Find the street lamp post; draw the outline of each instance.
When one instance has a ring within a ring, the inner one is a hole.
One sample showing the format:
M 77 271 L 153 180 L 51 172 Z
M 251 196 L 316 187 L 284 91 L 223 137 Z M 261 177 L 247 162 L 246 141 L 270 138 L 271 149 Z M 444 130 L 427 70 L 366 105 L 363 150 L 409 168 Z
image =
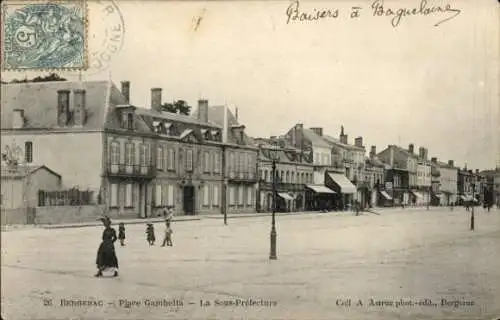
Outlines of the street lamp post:
M 431 195 L 432 187 L 429 187 L 428 192 L 428 197 L 427 206 L 427 210 L 429 210 L 431 199 Z
M 474 231 L 475 227 L 474 223 L 475 223 L 474 211 L 475 201 L 475 186 L 473 183 L 472 188 L 472 206 L 471 215 L 470 230 L 473 231 Z
M 277 196 L 276 185 L 276 165 L 278 149 L 271 149 L 270 153 L 272 161 L 272 173 L 273 177 L 272 182 L 273 202 L 272 211 L 272 223 L 270 235 L 270 253 L 269 260 L 277 260 L 276 244 L 277 240 L 277 235 L 275 223 L 276 203 Z

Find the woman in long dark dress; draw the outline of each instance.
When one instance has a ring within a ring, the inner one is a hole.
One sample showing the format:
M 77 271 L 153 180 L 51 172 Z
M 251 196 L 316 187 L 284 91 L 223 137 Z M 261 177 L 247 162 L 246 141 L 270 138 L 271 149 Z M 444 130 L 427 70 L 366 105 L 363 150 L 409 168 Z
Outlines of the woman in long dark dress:
M 102 241 L 99 247 L 97 254 L 96 263 L 98 270 L 97 274 L 94 276 L 99 277 L 103 275 L 102 272 L 105 270 L 113 268 L 114 270 L 114 277 L 118 276 L 118 260 L 116 255 L 115 250 L 114 244 L 117 239 L 116 231 L 111 226 L 111 220 L 107 217 L 99 219 L 103 222 L 105 228 L 102 235 Z

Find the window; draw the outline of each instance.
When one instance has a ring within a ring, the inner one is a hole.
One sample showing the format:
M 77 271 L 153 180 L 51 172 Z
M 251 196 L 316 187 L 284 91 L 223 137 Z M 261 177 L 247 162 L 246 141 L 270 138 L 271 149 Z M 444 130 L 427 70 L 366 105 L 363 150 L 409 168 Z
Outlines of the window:
M 186 151 L 186 171 L 193 171 L 193 150 L 190 149 Z
M 214 153 L 213 169 L 215 173 L 220 173 L 220 164 L 221 166 L 220 158 L 220 154 L 218 153 Z
M 295 172 L 291 172 L 291 181 L 289 182 L 294 183 L 295 183 Z
M 231 171 L 235 171 L 235 166 L 236 168 L 235 161 L 235 156 L 233 152 L 231 152 L 229 156 L 229 167 Z
M 162 185 L 160 184 L 156 184 L 155 187 L 155 205 L 156 207 L 160 207 L 162 204 Z
M 247 206 L 252 206 L 252 200 L 253 188 L 249 186 L 247 189 Z
M 119 164 L 120 160 L 120 146 L 118 142 L 112 142 L 111 145 L 111 164 Z
M 118 185 L 116 184 L 110 184 L 110 207 L 118 207 Z
M 167 203 L 169 205 L 174 205 L 174 186 L 172 185 L 168 185 L 167 188 L 167 196 L 168 194 L 167 200 L 168 198 Z
M 125 146 L 125 164 L 129 166 L 131 166 L 135 164 L 135 150 L 134 145 L 132 142 L 128 142 Z
M 269 181 L 270 179 L 268 176 L 268 170 L 264 170 L 264 181 Z
M 239 198 L 238 204 L 240 205 L 244 205 L 244 187 L 245 186 L 241 185 L 239 187 L 239 192 L 238 197 L 239 195 L 238 199 Z
M 290 182 L 290 172 L 288 171 L 286 171 L 286 177 L 285 182 L 288 183 Z
M 157 148 L 156 161 L 157 162 L 156 165 L 158 170 L 163 171 L 164 168 L 163 163 L 163 148 L 164 147 L 160 146 Z
M 212 204 L 214 207 L 219 205 L 219 187 L 218 185 L 214 185 L 212 191 L 213 189 L 212 200 Z
M 240 153 L 239 157 L 238 170 L 240 172 L 244 172 L 246 170 L 245 165 L 245 155 L 244 153 Z
M 170 170 L 175 171 L 175 150 L 173 148 L 169 148 L 171 149 L 168 149 L 168 170 Z
M 210 172 L 210 152 L 206 151 L 204 153 L 204 172 Z
M 126 184 L 125 187 L 125 207 L 132 207 L 133 205 L 133 185 L 131 184 Z
M 134 129 L 133 120 L 133 114 L 131 113 L 127 113 L 127 128 L 128 130 L 132 130 Z
M 235 187 L 233 186 L 232 185 L 229 189 L 229 205 L 233 206 L 234 204 L 235 206 Z
M 205 184 L 203 188 L 203 206 L 209 206 L 210 204 L 209 197 L 210 199 L 209 189 L 209 185 L 207 184 Z
M 141 166 L 145 166 L 146 164 L 146 160 L 147 156 L 146 151 L 146 146 L 145 144 L 141 144 L 140 147 L 140 164 Z
M 33 145 L 31 141 L 27 141 L 26 143 L 25 141 L 25 162 L 28 163 L 32 163 L 33 161 Z

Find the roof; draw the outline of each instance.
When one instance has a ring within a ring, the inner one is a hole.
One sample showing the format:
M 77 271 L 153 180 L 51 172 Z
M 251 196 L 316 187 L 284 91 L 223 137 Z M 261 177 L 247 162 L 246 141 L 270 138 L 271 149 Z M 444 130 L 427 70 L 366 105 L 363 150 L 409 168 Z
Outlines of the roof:
M 3 164 L 1 166 L 1 174 L 2 178 L 7 177 L 25 177 L 34 173 L 42 169 L 46 170 L 60 178 L 62 176 L 44 165 L 32 165 L 34 164 L 25 165 L 21 164 L 17 166 L 11 166 Z
M 228 134 L 228 138 L 227 142 L 230 143 L 236 144 L 239 140 L 235 133 L 232 129 L 243 127 L 237 120 L 229 108 L 227 108 L 227 120 Z M 224 125 L 224 111 L 227 106 L 209 106 L 208 111 L 208 119 L 210 123 L 213 123 L 221 127 L 225 126 Z M 244 145 L 251 146 L 254 144 L 252 139 L 244 132 L 243 133 Z M 198 110 L 190 116 L 197 119 L 198 114 Z
M 185 115 L 168 112 L 161 112 L 153 109 L 139 108 L 139 107 L 135 109 L 137 115 L 143 116 L 160 119 L 167 120 L 174 122 L 179 122 L 198 125 L 200 126 L 216 128 L 221 129 L 221 126 L 210 122 L 204 122 L 200 121 L 195 117 L 191 115 Z
M 0 128 L 5 129 L 12 129 L 13 114 L 14 109 L 23 109 L 26 121 L 23 129 L 54 129 L 59 128 L 57 118 L 58 90 L 73 90 L 82 89 L 86 91 L 86 120 L 83 129 L 103 129 L 108 116 L 107 109 L 111 106 L 126 103 L 125 99 L 113 83 L 109 81 L 55 81 L 49 82 L 6 84 L 1 85 L 1 116 Z M 70 125 L 66 129 L 78 130 L 82 130 L 82 128 L 74 127 Z M 70 96 L 70 111 L 73 107 L 73 100 Z
M 310 129 L 303 129 L 303 134 L 305 139 L 310 141 L 313 146 L 327 148 L 331 148 L 330 144 L 326 142 L 323 138 Z
M 385 168 L 386 164 L 380 160 L 377 156 L 372 156 L 374 157 L 365 157 L 365 162 L 371 165 L 372 166 Z
M 364 147 L 360 147 L 353 145 L 345 144 L 340 141 L 340 140 L 328 135 L 323 135 L 323 139 L 327 141 L 328 143 L 337 145 L 347 149 L 363 151 L 365 151 L 365 149 Z

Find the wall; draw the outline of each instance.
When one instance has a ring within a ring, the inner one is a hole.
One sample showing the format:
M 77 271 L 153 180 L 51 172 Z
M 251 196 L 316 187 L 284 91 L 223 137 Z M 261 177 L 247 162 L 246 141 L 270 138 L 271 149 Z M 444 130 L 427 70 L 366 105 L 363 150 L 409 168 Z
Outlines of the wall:
M 50 191 L 60 190 L 61 185 L 61 181 L 60 177 L 47 170 L 43 168 L 36 171 L 28 177 L 24 179 L 28 190 L 27 194 L 29 206 L 34 207 L 38 206 L 38 194 L 39 190 L 43 190 Z
M 62 183 L 67 189 L 77 185 L 80 189 L 91 189 L 96 190 L 100 189 L 102 168 L 102 132 L 73 132 L 51 133 L 41 133 L 17 132 L 14 134 L 2 134 L 1 145 L 2 153 L 6 145 L 10 146 L 13 142 L 24 151 L 25 142 L 30 140 L 33 144 L 33 164 L 45 165 L 62 176 Z
M 323 165 L 328 166 L 332 165 L 331 156 L 331 149 L 329 148 L 315 146 L 312 147 L 313 155 L 313 161 L 315 165 Z
M 104 211 L 104 206 L 52 206 L 48 207 L 37 207 L 36 210 L 36 219 L 35 217 L 36 224 L 61 224 L 68 223 L 91 222 L 95 222 L 97 218 L 103 215 Z M 110 214 L 110 218 L 115 218 L 115 215 Z
M 441 167 L 439 168 L 441 175 L 439 180 L 441 184 L 440 186 L 440 190 L 443 191 L 449 192 L 453 194 L 457 194 L 457 188 L 458 170 L 456 169 L 449 168 L 445 167 Z
M 9 225 L 26 224 L 27 222 L 27 218 L 26 209 L 24 208 L 9 209 L 2 207 L 1 211 L 0 209 L 1 214 L 0 221 L 1 221 L 1 225 Z
M 10 179 L 2 178 L 0 187 L 1 197 L 2 202 L 1 203 L 2 209 L 11 209 L 24 208 L 25 206 L 23 197 L 24 183 L 23 179 L 19 178 L 14 179 Z

